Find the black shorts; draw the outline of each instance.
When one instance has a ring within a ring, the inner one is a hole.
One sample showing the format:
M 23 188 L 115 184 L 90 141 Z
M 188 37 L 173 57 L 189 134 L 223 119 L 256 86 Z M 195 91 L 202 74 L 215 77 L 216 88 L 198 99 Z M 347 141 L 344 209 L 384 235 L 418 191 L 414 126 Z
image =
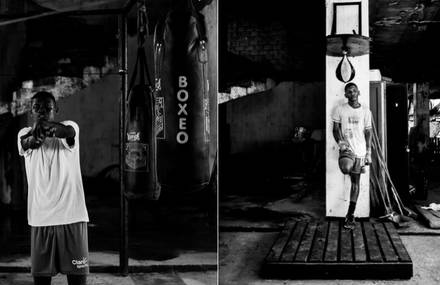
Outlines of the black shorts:
M 355 160 L 351 173 L 356 174 L 361 174 L 362 172 L 362 167 L 366 166 L 365 165 L 365 159 L 361 158 L 355 158 Z
M 73 224 L 51 226 L 31 227 L 31 273 L 35 276 L 53 276 L 58 273 L 69 274 L 78 274 L 83 275 L 89 273 L 88 250 L 87 223 L 85 222 L 71 223 Z
M 339 156 L 339 166 L 342 172 L 341 160 L 345 159 L 351 161 L 350 166 L 351 167 L 350 174 L 360 174 L 362 173 L 362 169 L 365 165 L 365 158 L 360 158 L 355 156 L 353 152 L 350 150 L 343 150 L 345 151 L 340 151 Z

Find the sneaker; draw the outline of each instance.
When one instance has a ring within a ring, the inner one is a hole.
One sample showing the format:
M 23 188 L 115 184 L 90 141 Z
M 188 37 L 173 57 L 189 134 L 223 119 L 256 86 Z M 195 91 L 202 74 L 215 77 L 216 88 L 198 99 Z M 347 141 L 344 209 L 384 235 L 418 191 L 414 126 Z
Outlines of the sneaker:
M 349 230 L 353 230 L 355 227 L 355 217 L 352 215 L 347 215 L 344 222 L 344 228 Z

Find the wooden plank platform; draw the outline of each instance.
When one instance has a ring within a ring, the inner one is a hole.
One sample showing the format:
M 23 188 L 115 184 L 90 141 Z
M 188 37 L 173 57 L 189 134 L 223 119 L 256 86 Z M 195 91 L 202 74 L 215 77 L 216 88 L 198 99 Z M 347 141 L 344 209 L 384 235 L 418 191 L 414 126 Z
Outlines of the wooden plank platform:
M 367 221 L 357 222 L 354 230 L 350 231 L 343 228 L 343 220 L 332 220 L 318 223 L 288 221 L 276 239 L 263 263 L 262 274 L 264 278 L 290 279 L 410 279 L 413 274 L 413 267 L 411 259 L 392 223 L 374 223 Z

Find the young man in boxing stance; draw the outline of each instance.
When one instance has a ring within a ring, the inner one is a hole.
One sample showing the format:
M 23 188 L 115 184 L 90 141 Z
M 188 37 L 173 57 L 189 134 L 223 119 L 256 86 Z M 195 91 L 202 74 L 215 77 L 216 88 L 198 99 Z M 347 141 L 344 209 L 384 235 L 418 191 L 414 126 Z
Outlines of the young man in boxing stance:
M 28 222 L 31 227 L 31 271 L 36 285 L 51 283 L 51 277 L 59 273 L 67 274 L 68 285 L 86 285 L 86 275 L 89 271 L 88 260 L 87 224 L 89 220 L 85 200 L 80 168 L 79 153 L 79 129 L 77 124 L 72 121 L 55 122 L 54 118 L 57 108 L 54 96 L 47 92 L 38 92 L 32 98 L 32 107 L 31 114 L 34 126 L 21 129 L 18 134 L 18 150 L 20 155 L 24 157 L 28 186 Z
M 364 171 L 364 166 L 371 163 L 371 140 L 372 136 L 371 113 L 367 107 L 361 106 L 358 100 L 360 93 L 356 84 L 352 83 L 347 83 L 344 89 L 348 102 L 336 107 L 335 111 L 332 116 L 333 124 L 333 135 L 339 147 L 339 166 L 343 174 L 350 175 L 351 183 L 350 198 L 350 202 L 344 224 L 344 228 L 352 230 L 355 226 L 355 220 L 354 213 L 360 189 L 360 176 Z

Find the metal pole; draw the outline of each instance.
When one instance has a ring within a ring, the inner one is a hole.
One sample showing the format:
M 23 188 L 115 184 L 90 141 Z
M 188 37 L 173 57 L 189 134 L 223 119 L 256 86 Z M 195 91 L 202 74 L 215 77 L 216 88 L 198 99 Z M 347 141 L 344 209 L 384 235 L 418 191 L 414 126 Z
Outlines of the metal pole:
M 128 201 L 125 195 L 124 164 L 124 155 L 125 143 L 124 145 L 125 127 L 126 101 L 127 95 L 127 27 L 127 19 L 125 14 L 120 14 L 118 18 L 119 34 L 119 48 L 118 57 L 120 69 L 119 72 L 121 76 L 121 85 L 120 108 L 119 126 L 120 132 L 119 140 L 120 142 L 120 204 L 121 208 L 120 217 L 121 228 L 120 250 L 120 271 L 121 275 L 126 276 L 128 275 Z

